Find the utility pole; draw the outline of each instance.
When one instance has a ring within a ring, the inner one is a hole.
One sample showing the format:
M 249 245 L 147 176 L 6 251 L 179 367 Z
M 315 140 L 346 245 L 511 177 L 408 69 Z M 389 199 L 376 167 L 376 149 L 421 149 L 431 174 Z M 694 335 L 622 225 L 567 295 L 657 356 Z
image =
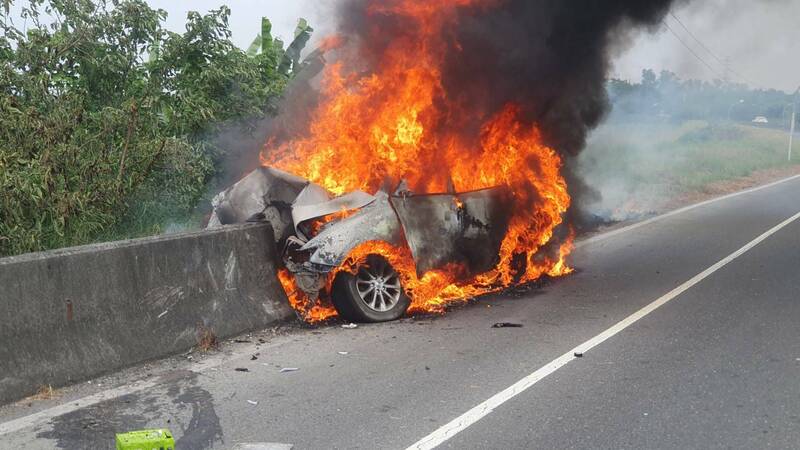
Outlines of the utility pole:
M 791 161 L 792 157 L 793 138 L 795 130 L 796 114 L 796 101 L 793 107 L 793 111 L 791 117 L 791 121 L 789 141 L 788 161 Z
M 800 87 L 795 91 L 793 101 L 793 105 L 791 119 L 790 131 L 789 140 L 788 161 L 791 162 L 792 158 L 793 142 L 794 132 L 795 132 L 797 101 L 798 93 L 800 93 Z

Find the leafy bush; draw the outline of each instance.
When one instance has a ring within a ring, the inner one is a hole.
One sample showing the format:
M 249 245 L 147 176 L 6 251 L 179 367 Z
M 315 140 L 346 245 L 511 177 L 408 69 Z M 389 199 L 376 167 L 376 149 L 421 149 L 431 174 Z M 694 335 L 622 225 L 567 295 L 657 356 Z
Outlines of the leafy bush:
M 0 14 L 0 256 L 159 232 L 169 222 L 189 221 L 222 154 L 211 139 L 219 127 L 229 122 L 255 122 L 272 113 L 290 74 L 281 68 L 285 51 L 267 35 L 261 52 L 246 53 L 230 43 L 229 9 L 224 6 L 205 15 L 190 12 L 183 35 L 163 29 L 166 11 L 152 9 L 142 0 L 30 0 L 22 12 L 27 30 L 17 29 L 9 12 L 10 0 L 2 2 Z

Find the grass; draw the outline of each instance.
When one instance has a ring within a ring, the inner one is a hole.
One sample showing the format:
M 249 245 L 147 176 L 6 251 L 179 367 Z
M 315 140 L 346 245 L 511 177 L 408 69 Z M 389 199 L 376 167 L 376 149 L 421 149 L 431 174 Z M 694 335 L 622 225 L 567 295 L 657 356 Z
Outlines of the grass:
M 580 170 L 586 181 L 602 194 L 601 209 L 617 209 L 627 202 L 634 202 L 639 206 L 648 205 L 656 209 L 657 202 L 688 192 L 702 192 L 714 183 L 748 176 L 759 170 L 786 168 L 800 163 L 800 155 L 792 162 L 787 161 L 788 133 L 784 131 L 741 124 L 719 123 L 714 124 L 702 121 L 691 121 L 680 124 L 646 124 L 616 123 L 603 126 L 592 135 L 587 149 L 579 160 Z
M 30 397 L 30 400 L 49 400 L 55 398 L 59 396 L 58 392 L 50 385 L 41 385 L 37 393 Z

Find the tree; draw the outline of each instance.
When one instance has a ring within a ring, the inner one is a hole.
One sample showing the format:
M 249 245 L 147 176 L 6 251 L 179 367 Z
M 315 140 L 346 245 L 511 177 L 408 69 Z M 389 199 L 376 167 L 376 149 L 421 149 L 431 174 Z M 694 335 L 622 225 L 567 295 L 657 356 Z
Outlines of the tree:
M 266 48 L 252 57 L 230 43 L 229 9 L 224 6 L 207 14 L 189 13 L 185 33 L 172 33 L 163 28 L 166 12 L 151 8 L 142 0 L 31 0 L 23 10 L 27 31 L 18 30 L 9 16 L 9 0 L 0 9 L 0 256 L 115 238 L 158 233 L 170 222 L 188 222 L 222 154 L 210 139 L 222 125 L 233 122 L 252 123 L 273 112 L 289 76 L 278 71 L 283 55 L 277 48 Z M 51 24 L 42 23 L 43 14 L 54 18 Z

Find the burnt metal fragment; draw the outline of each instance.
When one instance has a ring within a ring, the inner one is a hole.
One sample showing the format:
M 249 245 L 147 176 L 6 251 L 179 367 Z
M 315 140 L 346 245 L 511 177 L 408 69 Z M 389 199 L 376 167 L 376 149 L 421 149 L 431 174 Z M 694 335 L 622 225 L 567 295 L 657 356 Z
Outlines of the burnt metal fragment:
M 489 270 L 496 265 L 500 246 L 508 228 L 508 213 L 510 206 L 510 197 L 505 188 L 497 187 L 458 194 L 429 194 L 391 197 L 391 203 L 397 213 L 416 264 L 417 272 L 419 276 L 430 270 L 456 263 L 468 268 L 470 273 L 481 273 Z
M 519 328 L 523 327 L 523 325 L 519 323 L 503 322 L 499 323 L 492 324 L 492 328 Z

